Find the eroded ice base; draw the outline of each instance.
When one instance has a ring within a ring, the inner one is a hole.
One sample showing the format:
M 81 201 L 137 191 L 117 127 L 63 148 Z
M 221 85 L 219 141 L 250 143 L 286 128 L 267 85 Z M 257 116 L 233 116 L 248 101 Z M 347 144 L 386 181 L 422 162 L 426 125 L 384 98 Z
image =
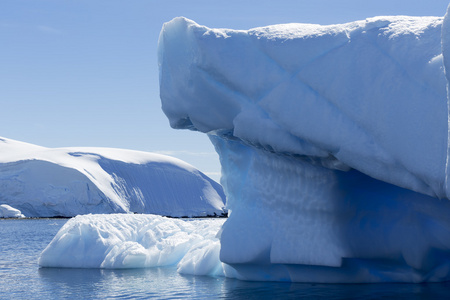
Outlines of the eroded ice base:
M 314 161 L 307 157 L 278 155 L 267 151 L 246 146 L 239 141 L 212 136 L 212 140 L 220 156 L 223 169 L 222 183 L 228 193 L 228 204 L 231 212 L 221 235 L 221 261 L 229 265 L 224 269 L 227 276 L 248 280 L 273 280 L 307 282 L 414 282 L 450 280 L 450 201 L 434 198 L 376 180 L 355 170 L 347 172 L 325 168 L 320 161 Z

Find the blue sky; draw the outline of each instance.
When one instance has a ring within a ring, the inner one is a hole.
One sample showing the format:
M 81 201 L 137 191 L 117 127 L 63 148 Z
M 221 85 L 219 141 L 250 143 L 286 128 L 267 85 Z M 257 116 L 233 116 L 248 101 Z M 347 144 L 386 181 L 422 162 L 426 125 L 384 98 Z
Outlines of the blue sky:
M 425 15 L 444 16 L 449 0 L 389 0 L 372 1 L 356 0 L 297 0 L 257 1 L 231 0 L 227 1 L 203 0 L 196 1 L 178 0 L 132 0 L 128 1 L 106 0 L 102 1 L 88 0 L 1 0 L 0 8 L 0 136 L 49 147 L 80 146 L 98 146 L 162 152 L 182 159 L 194 165 L 217 180 L 220 169 L 217 156 L 207 137 L 199 133 L 172 130 L 160 108 L 157 60 L 156 53 L 158 37 L 162 24 L 177 16 L 184 16 L 209 27 L 222 27 L 242 29 L 274 24 L 294 22 L 328 24 L 347 22 L 380 15 Z

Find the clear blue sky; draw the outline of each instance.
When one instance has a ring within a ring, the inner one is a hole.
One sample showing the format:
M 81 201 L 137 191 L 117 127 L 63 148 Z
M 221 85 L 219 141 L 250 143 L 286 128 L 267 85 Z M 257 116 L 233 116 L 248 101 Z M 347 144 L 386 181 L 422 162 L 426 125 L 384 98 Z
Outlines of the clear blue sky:
M 274 1 L 216 0 L 128 0 L 72 0 L 1 0 L 0 5 L 0 136 L 49 147 L 80 146 L 94 146 L 124 148 L 147 151 L 162 151 L 187 161 L 218 180 L 219 164 L 214 150 L 206 136 L 198 133 L 172 130 L 160 108 L 158 75 L 156 51 L 158 37 L 162 24 L 177 16 L 184 16 L 209 27 L 222 27 L 242 29 L 274 24 L 294 22 L 328 24 L 347 22 L 380 15 L 423 15 L 444 16 L 449 0 L 384 0 L 376 1 L 354 0 L 280 0 Z

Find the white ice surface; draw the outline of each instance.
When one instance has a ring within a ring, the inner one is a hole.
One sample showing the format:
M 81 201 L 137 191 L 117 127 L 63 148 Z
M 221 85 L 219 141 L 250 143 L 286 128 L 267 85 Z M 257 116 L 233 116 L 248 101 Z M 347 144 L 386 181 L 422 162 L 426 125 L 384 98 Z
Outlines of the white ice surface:
M 340 25 L 286 24 L 241 31 L 226 29 L 209 29 L 183 17 L 164 24 L 159 41 L 159 58 L 162 107 L 173 128 L 197 130 L 208 134 L 219 153 L 222 166 L 222 184 L 227 195 L 227 204 L 230 214 L 221 234 L 220 256 L 226 276 L 249 280 L 273 280 L 311 282 L 413 282 L 450 280 L 450 206 L 447 170 L 448 112 L 447 105 L 449 22 L 447 17 L 415 17 L 398 16 L 374 18 Z
M 208 29 L 182 17 L 165 24 L 161 32 L 159 44 L 160 79 L 162 107 L 173 127 L 193 129 L 212 134 L 231 135 L 246 144 L 277 153 L 313 157 L 324 166 L 339 169 L 354 168 L 374 178 L 433 196 L 446 197 L 444 186 L 447 142 L 447 111 L 446 82 L 441 47 L 441 28 L 443 17 L 378 17 L 346 24 L 324 26 L 309 24 L 286 24 L 241 31 L 222 29 Z
M 0 207 L 0 218 L 25 218 L 25 217 L 21 212 L 21 211 L 10 206 L 5 204 L 1 204 Z
M 174 265 L 178 264 L 178 272 L 201 275 L 223 275 L 222 264 L 219 259 L 219 240 L 215 237 L 225 219 L 202 219 L 190 220 L 172 219 L 155 215 L 136 215 L 112 214 L 110 215 L 88 215 L 78 216 L 69 220 L 60 230 L 51 242 L 41 254 L 39 261 L 40 267 L 101 268 L 139 268 Z
M 79 214 L 96 213 L 150 213 L 171 216 L 204 216 L 224 213 L 225 198 L 221 186 L 190 165 L 182 161 L 165 155 L 121 149 L 97 148 L 47 148 L 20 142 L 0 137 L 0 204 L 8 204 L 20 210 L 28 217 L 74 216 Z

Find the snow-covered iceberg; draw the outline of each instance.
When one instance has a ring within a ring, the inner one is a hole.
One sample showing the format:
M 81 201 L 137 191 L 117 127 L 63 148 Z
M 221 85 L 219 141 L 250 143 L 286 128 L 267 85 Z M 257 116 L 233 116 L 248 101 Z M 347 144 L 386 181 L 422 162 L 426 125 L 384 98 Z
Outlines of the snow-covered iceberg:
M 1 206 L 0 204 L 0 218 L 25 218 L 25 217 L 21 212 L 21 211 L 10 206 L 6 204 L 2 204 Z
M 48 217 L 59 216 L 72 217 L 80 214 L 97 213 L 150 213 L 174 217 L 220 215 L 224 213 L 225 197 L 221 186 L 189 164 L 174 158 L 158 154 L 128 150 L 103 148 L 47 148 L 0 137 L 0 204 L 7 204 L 19 210 L 27 217 Z
M 174 219 L 153 215 L 110 214 L 112 215 L 83 215 L 70 219 L 59 231 L 52 241 L 41 254 L 39 261 L 40 267 L 99 268 L 140 268 L 172 265 L 177 264 L 179 272 L 184 273 L 203 275 L 223 275 L 223 268 L 219 258 L 219 241 L 216 235 L 225 220 L 224 218 L 188 220 Z
M 380 17 L 339 25 L 290 24 L 270 26 L 248 30 L 211 29 L 184 18 L 177 18 L 163 25 L 159 41 L 160 92 L 163 109 L 173 128 L 195 130 L 207 133 L 219 153 L 222 166 L 221 182 L 225 189 L 230 215 L 222 230 L 220 259 L 226 264 L 225 275 L 248 280 L 278 280 L 312 282 L 380 282 L 384 281 L 415 282 L 450 280 L 450 208 L 447 160 L 448 146 L 447 74 L 450 74 L 450 21 L 447 17 Z

